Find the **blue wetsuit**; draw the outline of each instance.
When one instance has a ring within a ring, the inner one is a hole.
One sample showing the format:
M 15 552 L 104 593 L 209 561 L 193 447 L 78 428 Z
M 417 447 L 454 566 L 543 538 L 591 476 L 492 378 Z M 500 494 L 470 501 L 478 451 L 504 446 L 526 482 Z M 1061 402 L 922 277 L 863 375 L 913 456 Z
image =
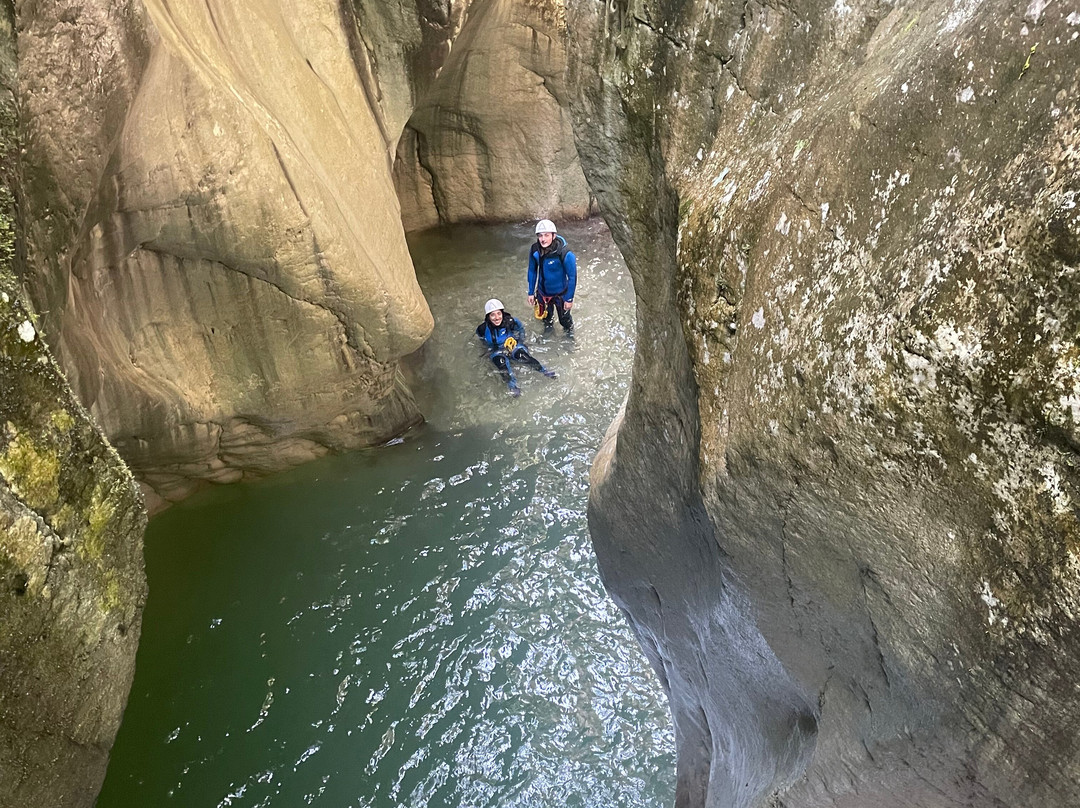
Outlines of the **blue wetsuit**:
M 504 310 L 502 321 L 499 326 L 493 325 L 487 317 L 476 329 L 476 334 L 484 343 L 489 352 L 489 356 L 502 375 L 512 393 L 518 395 L 520 390 L 509 360 L 519 361 L 532 367 L 550 378 L 555 378 L 555 374 L 547 369 L 529 353 L 527 346 L 522 341 L 524 334 L 524 328 L 521 322 Z M 518 344 L 510 351 L 506 351 L 505 344 L 508 338 L 514 338 Z
M 538 240 L 530 249 L 528 272 L 528 294 L 540 300 L 545 310 L 544 318 L 546 325 L 550 326 L 553 316 L 557 314 L 560 324 L 569 331 L 573 325 L 571 313 L 563 310 L 563 303 L 573 301 L 577 279 L 576 258 L 563 237 L 556 234 L 548 250 L 542 250 Z

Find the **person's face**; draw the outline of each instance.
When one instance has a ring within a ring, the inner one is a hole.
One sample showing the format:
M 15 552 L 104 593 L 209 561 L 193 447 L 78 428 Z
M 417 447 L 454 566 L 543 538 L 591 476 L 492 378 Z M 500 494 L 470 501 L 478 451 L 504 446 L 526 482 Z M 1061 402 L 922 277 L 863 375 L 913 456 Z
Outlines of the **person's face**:
M 538 235 L 538 241 L 542 248 L 547 248 L 552 242 L 554 237 L 554 233 L 542 233 Z
M 501 325 L 503 318 L 503 310 L 495 310 L 488 315 L 490 322 L 496 327 Z

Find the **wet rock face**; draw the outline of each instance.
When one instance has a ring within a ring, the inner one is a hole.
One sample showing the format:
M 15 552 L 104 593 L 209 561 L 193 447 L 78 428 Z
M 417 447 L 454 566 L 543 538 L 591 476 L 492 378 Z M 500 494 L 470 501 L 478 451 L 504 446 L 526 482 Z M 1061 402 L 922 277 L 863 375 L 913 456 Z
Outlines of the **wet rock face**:
M 575 127 L 598 135 L 581 144 L 583 165 L 632 270 L 641 302 L 635 378 L 624 416 L 596 462 L 590 519 L 602 573 L 669 689 L 679 745 L 679 805 L 865 806 L 1072 805 L 1080 787 L 1078 699 L 1073 672 L 1080 661 L 1077 467 L 1080 451 L 1080 312 L 1077 267 L 1080 224 L 1077 16 L 1067 7 L 927 4 L 911 7 L 851 3 L 786 6 L 584 2 L 572 2 L 568 20 Z
M 8 17 L 0 18 L 0 399 L 0 753 L 0 778 L 5 806 L 91 806 L 104 777 L 108 753 L 118 728 L 132 678 L 146 588 L 142 562 L 142 535 L 146 520 L 142 497 L 129 472 L 77 402 L 44 344 L 35 315 L 25 305 L 13 271 L 15 230 L 11 163 L 16 149 L 14 102 L 14 43 Z
M 108 754 L 119 726 L 133 676 L 146 588 L 142 560 L 142 536 L 146 520 L 143 499 L 128 470 L 76 402 L 36 330 L 30 312 L 19 302 L 13 276 L 7 268 L 0 270 L 0 614 L 0 770 L 6 804 L 32 806 L 91 806 L 104 779 Z
M 250 473 L 265 473 L 337 449 L 382 441 L 420 419 L 410 395 L 397 380 L 396 360 L 421 345 L 433 325 L 408 256 L 390 170 L 396 138 L 388 133 L 403 124 L 408 99 L 382 98 L 377 75 L 354 61 L 358 47 L 354 16 L 335 3 L 305 4 L 272 1 L 88 3 L 80 1 L 20 8 L 19 75 L 27 110 L 26 187 L 29 261 L 28 280 L 45 329 L 77 393 L 139 475 L 162 497 L 175 500 L 203 481 L 229 481 Z
M 456 222 L 550 218 L 581 218 L 590 214 L 590 194 L 580 165 L 565 96 L 564 12 L 560 4 L 522 0 L 472 0 L 461 14 L 461 3 L 451 4 L 458 15 L 459 29 L 435 78 L 417 93 L 417 105 L 398 143 L 395 173 L 406 230 Z
M 372 444 L 403 430 L 421 417 L 397 374 L 397 359 L 420 345 L 433 325 L 408 257 L 392 171 L 398 141 L 418 99 L 434 86 L 471 3 L 429 0 L 327 2 L 160 0 L 63 1 L 7 4 L 0 23 L 0 626 L 0 803 L 24 806 L 91 806 L 97 795 L 131 681 L 146 589 L 141 558 L 144 502 L 126 467 L 80 406 L 45 344 L 50 344 L 78 396 L 136 471 L 154 507 L 182 497 L 201 485 L 275 471 L 336 449 Z M 498 115 L 478 115 L 477 139 L 539 181 L 491 199 L 458 182 L 450 194 L 494 218 L 584 211 L 588 199 L 567 120 L 549 94 L 540 98 L 553 126 L 535 165 L 520 165 L 521 153 L 502 149 L 510 130 Z M 492 38 L 515 29 L 514 49 L 525 48 L 519 26 L 558 27 L 559 18 L 525 0 L 522 4 L 476 3 L 483 80 L 501 80 L 504 91 L 535 90 L 532 69 L 553 83 L 561 73 L 561 51 L 548 31 L 527 39 L 531 55 L 497 56 Z M 12 186 L 19 188 L 25 263 L 16 253 Z M 512 184 L 495 162 L 471 182 Z M 474 91 L 444 94 L 473 116 Z M 451 159 L 426 151 L 438 172 L 452 173 Z M 22 108 L 21 142 L 15 132 L 15 92 Z M 461 63 L 462 83 L 475 89 L 478 78 Z M 442 221 L 468 218 L 443 205 Z M 497 71 L 519 61 L 522 69 L 508 77 Z

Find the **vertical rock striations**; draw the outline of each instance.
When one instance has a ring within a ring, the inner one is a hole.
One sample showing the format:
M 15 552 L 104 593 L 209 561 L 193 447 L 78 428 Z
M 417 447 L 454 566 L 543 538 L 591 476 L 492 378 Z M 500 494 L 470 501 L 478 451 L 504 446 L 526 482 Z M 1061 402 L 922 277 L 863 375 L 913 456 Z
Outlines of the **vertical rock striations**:
M 130 683 L 145 587 L 139 553 L 145 511 L 123 463 L 94 428 L 50 357 L 47 340 L 76 393 L 146 485 L 153 507 L 184 496 L 200 485 L 271 472 L 333 450 L 377 443 L 420 420 L 411 395 L 400 382 L 396 361 L 422 344 L 433 324 L 412 272 L 392 172 L 402 133 L 419 97 L 434 97 L 406 139 L 444 181 L 440 220 L 585 213 L 589 200 L 568 121 L 556 99 L 562 91 L 561 17 L 533 2 L 221 0 L 65 0 L 49 3 L 17 2 L 4 5 L 0 291 L 0 689 L 0 781 L 5 798 L 20 805 L 89 805 L 96 794 Z M 427 215 L 437 196 L 398 166 L 410 222 Z M 440 141 L 447 120 L 468 118 L 470 135 L 488 151 L 482 167 L 454 133 Z M 15 262 L 12 187 L 18 189 L 24 261 Z M 459 47 L 450 75 L 442 70 L 473 9 L 466 42 L 473 58 Z M 21 114 L 21 156 L 15 169 L 15 90 Z M 523 135 L 521 119 L 535 113 L 545 125 Z M 416 150 L 416 132 L 430 136 L 437 148 Z
M 27 113 L 26 191 L 30 284 L 46 330 L 75 389 L 141 479 L 167 500 L 183 496 L 201 481 L 226 481 L 282 468 L 329 450 L 378 443 L 420 419 L 410 395 L 397 378 L 396 359 L 418 347 L 431 330 L 431 318 L 413 275 L 391 176 L 394 116 L 403 115 L 355 61 L 353 18 L 336 3 L 300 4 L 290 1 L 93 3 L 72 1 L 20 7 L 19 72 Z
M 569 4 L 570 85 L 583 165 L 633 273 L 639 298 L 638 355 L 626 410 L 597 459 L 590 519 L 602 573 L 669 689 L 679 745 L 678 806 L 1068 806 L 1080 791 L 1080 699 L 1072 674 L 1078 664 L 1080 396 L 1080 133 L 1078 123 L 1080 17 L 1054 4 L 849 3 L 784 5 L 575 0 Z
M 108 752 L 117 731 L 133 674 L 145 587 L 141 552 L 145 513 L 139 491 L 126 468 L 77 403 L 42 340 L 37 319 L 23 303 L 13 270 L 15 229 L 12 188 L 15 135 L 14 96 L 15 64 L 9 5 L 0 19 L 0 314 L 0 680 L 0 803 L 15 806 L 91 806 L 104 777 Z
M 475 0 L 451 4 L 460 26 L 435 77 L 417 93 L 417 105 L 398 143 L 395 173 L 405 227 L 410 230 L 453 222 L 530 219 L 541 216 L 582 218 L 590 213 L 590 196 L 577 154 L 565 94 L 564 12 L 560 4 L 519 0 Z

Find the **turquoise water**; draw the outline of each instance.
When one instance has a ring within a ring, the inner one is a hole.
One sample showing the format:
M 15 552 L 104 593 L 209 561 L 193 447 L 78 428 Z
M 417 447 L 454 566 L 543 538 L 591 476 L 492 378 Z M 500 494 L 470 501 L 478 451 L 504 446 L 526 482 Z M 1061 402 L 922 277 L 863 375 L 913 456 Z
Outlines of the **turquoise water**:
M 602 224 L 587 222 L 566 228 L 582 268 L 573 341 L 556 330 L 545 336 L 525 307 L 524 261 L 529 239 L 526 226 L 459 228 L 420 235 L 411 241 L 418 274 L 436 317 L 436 333 L 407 372 L 429 422 L 395 445 L 323 460 L 264 481 L 215 489 L 177 506 L 151 522 L 146 552 L 150 588 L 135 683 L 98 806 L 455 806 L 660 806 L 672 804 L 674 784 L 673 739 L 665 699 L 638 646 L 599 582 L 586 527 L 587 474 L 593 455 L 626 390 L 633 350 L 634 306 L 631 282 Z M 527 324 L 534 353 L 561 375 L 556 381 L 522 368 L 523 397 L 512 400 L 478 348 L 473 332 L 487 297 L 497 296 Z

